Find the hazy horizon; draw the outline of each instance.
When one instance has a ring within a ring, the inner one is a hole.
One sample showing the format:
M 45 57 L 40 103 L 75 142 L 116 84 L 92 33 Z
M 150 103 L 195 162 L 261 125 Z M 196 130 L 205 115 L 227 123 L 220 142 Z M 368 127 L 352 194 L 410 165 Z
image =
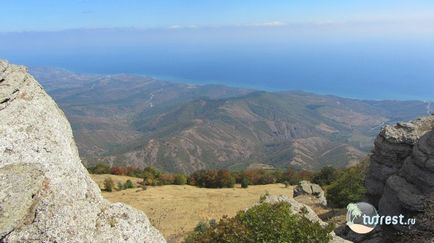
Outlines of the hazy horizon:
M 123 73 L 139 74 L 192 83 L 213 83 L 267 90 L 297 90 L 363 99 L 433 100 L 434 76 L 434 2 L 420 0 L 411 2 L 398 0 L 366 1 L 347 1 L 333 0 L 326 3 L 322 1 L 252 1 L 247 4 L 240 1 L 211 1 L 203 2 L 170 0 L 161 2 L 145 1 L 63 1 L 53 2 L 45 0 L 36 3 L 23 0 L 6 6 L 0 22 L 0 57 L 16 63 L 34 67 L 44 66 L 64 68 L 75 72 L 108 74 Z

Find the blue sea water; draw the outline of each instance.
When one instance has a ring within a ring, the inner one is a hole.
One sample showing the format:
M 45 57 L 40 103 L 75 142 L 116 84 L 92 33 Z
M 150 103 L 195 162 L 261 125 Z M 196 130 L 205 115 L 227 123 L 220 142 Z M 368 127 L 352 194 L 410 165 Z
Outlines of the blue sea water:
M 401 41 L 384 39 L 340 41 L 326 40 L 311 40 L 301 39 L 281 41 L 249 41 L 248 39 L 228 41 L 227 36 L 223 42 L 198 39 L 187 41 L 183 39 L 178 43 L 176 39 L 164 40 L 138 41 L 133 43 L 115 42 L 80 41 L 78 37 L 70 38 L 64 37 L 61 41 L 39 36 L 25 42 L 20 39 L 24 36 L 14 36 L 1 39 L 0 57 L 14 62 L 34 67 L 59 67 L 78 72 L 107 74 L 120 73 L 142 74 L 174 81 L 193 83 L 213 83 L 267 90 L 302 90 L 318 93 L 365 99 L 401 99 L 434 100 L 434 46 L 432 42 L 419 40 Z

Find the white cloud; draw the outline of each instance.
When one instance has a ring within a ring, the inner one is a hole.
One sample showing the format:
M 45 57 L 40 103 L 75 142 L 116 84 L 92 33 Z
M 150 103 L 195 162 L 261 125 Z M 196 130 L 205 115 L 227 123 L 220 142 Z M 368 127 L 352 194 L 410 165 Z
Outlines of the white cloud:
M 196 25 L 189 25 L 185 26 L 181 25 L 174 25 L 167 27 L 170 29 L 194 29 L 199 27 Z
M 254 26 L 258 26 L 271 27 L 275 27 L 286 26 L 287 24 L 283 22 L 279 21 L 270 21 L 272 22 L 267 22 L 256 24 L 254 24 Z

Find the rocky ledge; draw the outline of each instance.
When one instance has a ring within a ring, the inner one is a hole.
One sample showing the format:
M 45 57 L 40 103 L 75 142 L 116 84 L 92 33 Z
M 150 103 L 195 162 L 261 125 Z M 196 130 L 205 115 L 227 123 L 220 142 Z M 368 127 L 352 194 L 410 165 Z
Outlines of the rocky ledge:
M 150 223 L 148 219 L 142 212 L 120 203 L 112 204 L 102 198 L 99 188 L 91 179 L 81 163 L 69 123 L 63 113 L 33 77 L 29 75 L 25 67 L 10 64 L 0 60 L 0 242 L 166 242 L 161 235 Z

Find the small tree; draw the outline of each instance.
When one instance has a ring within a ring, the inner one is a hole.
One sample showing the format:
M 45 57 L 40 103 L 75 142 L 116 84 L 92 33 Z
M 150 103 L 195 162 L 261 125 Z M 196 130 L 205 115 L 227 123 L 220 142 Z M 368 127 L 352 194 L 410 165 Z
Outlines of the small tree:
M 124 189 L 127 189 L 134 188 L 133 182 L 132 181 L 128 179 L 124 185 Z
M 119 181 L 117 184 L 117 188 L 119 191 L 124 189 L 122 188 L 124 187 L 122 183 Z
M 107 164 L 102 163 L 98 163 L 95 167 L 89 169 L 90 173 L 95 174 L 110 174 L 111 172 L 110 166 Z
M 175 176 L 174 184 L 177 185 L 185 185 L 187 182 L 187 177 L 185 175 L 179 174 Z
M 336 169 L 330 166 L 325 166 L 327 167 L 323 167 L 320 172 L 313 177 L 312 181 L 317 184 L 322 185 L 320 186 L 328 185 L 335 181 L 337 177 L 337 174 Z
M 106 179 L 105 177 L 104 184 L 105 191 L 110 192 L 114 191 L 113 190 L 114 184 L 113 180 L 109 177 L 107 177 Z
M 244 188 L 248 188 L 249 184 L 248 178 L 247 177 L 243 177 L 241 180 L 241 187 Z

